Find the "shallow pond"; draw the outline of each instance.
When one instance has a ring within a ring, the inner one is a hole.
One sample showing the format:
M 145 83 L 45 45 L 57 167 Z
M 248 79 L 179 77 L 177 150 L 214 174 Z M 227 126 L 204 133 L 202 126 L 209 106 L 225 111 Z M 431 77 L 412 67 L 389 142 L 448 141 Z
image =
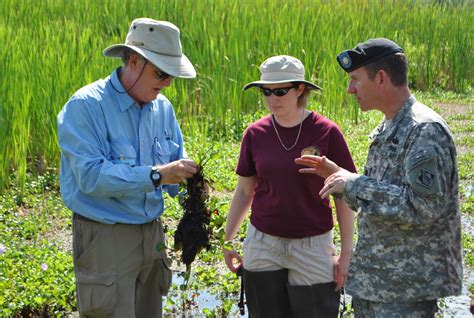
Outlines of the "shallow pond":
M 188 303 L 192 300 L 192 309 L 184 311 L 172 306 L 167 305 L 167 300 L 162 301 L 165 309 L 164 317 L 207 317 L 203 313 L 206 308 L 211 311 L 220 312 L 221 303 L 217 296 L 205 291 L 191 292 L 185 293 L 177 289 L 171 288 L 169 295 L 177 305 L 182 304 L 184 298 Z M 469 310 L 471 301 L 467 287 L 474 283 L 474 270 L 464 268 L 464 275 L 462 295 L 454 297 L 448 297 L 439 302 L 440 311 L 437 317 L 470 318 L 474 317 Z M 238 311 L 237 304 L 239 300 L 236 296 L 229 317 L 248 317 L 247 308 L 245 315 L 241 316 Z M 172 281 L 179 286 L 183 282 L 183 278 L 175 274 Z M 350 303 L 351 296 L 346 294 L 346 303 Z

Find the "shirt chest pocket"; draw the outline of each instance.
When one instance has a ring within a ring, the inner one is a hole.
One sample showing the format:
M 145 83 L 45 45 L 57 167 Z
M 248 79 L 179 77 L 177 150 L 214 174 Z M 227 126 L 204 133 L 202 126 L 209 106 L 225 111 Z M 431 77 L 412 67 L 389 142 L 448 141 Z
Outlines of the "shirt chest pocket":
M 375 178 L 379 181 L 385 181 L 390 182 L 395 184 L 399 184 L 401 180 L 399 157 L 399 155 L 397 152 L 385 149 L 377 156 L 372 158 L 368 161 L 368 165 L 365 166 L 365 170 L 364 174 L 371 177 Z
M 172 160 L 178 159 L 177 153 L 179 146 L 173 140 L 161 139 L 155 139 L 153 146 L 153 154 L 154 164 L 164 164 L 168 163 Z
M 132 167 L 136 166 L 136 158 L 137 156 L 136 151 L 132 145 L 126 142 L 116 141 L 118 142 L 111 142 L 110 146 L 111 148 L 111 161 L 115 164 L 126 164 Z

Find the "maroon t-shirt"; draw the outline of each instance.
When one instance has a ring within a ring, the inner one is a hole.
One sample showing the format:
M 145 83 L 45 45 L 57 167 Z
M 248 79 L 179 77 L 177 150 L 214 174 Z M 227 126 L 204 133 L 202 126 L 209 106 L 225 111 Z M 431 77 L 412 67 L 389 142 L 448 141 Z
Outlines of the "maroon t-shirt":
M 302 174 L 297 171 L 304 166 L 295 164 L 294 160 L 301 156 L 301 152 L 305 147 L 316 146 L 321 156 L 325 156 L 344 168 L 352 172 L 357 172 L 347 146 L 340 129 L 335 123 L 320 115 L 313 112 L 303 120 L 300 136 L 296 145 L 292 150 L 286 151 L 280 143 L 274 129 L 270 115 L 263 118 L 250 125 L 244 133 L 236 173 L 244 177 L 256 176 L 257 180 L 254 198 L 252 203 L 250 221 L 259 231 L 272 235 L 288 238 L 301 238 L 323 234 L 333 228 L 333 220 L 329 199 L 321 199 L 319 194 L 325 179 L 313 174 Z M 299 131 L 299 125 L 289 128 L 282 127 L 275 121 L 276 128 L 285 146 L 289 147 L 294 144 Z

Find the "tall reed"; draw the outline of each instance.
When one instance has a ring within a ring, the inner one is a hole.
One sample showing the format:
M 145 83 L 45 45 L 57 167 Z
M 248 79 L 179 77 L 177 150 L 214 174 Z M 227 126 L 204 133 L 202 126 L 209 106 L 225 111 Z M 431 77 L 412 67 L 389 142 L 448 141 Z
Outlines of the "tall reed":
M 288 54 L 300 58 L 307 67 L 306 76 L 323 87 L 324 93 L 313 98 L 311 107 L 339 121 L 346 117 L 356 122 L 359 115 L 357 104 L 345 93 L 347 77 L 334 60 L 337 53 L 371 37 L 389 37 L 405 48 L 411 64 L 410 85 L 419 90 L 439 89 L 472 94 L 474 14 L 472 1 L 452 1 L 447 4 L 424 1 L 404 1 L 244 0 L 238 1 L 216 0 L 169 0 L 165 1 L 147 0 L 120 1 L 116 0 L 83 1 L 47 0 L 38 2 L 29 0 L 3 0 L 0 12 L 0 188 L 6 185 L 12 170 L 19 174 L 20 183 L 28 169 L 33 169 L 37 160 L 41 169 L 57 166 L 59 155 L 56 133 L 56 115 L 73 92 L 91 81 L 108 76 L 113 68 L 119 65 L 121 61 L 104 58 L 100 53 L 106 46 L 124 41 L 130 23 L 134 18 L 144 16 L 170 21 L 181 27 L 183 51 L 190 57 L 198 72 L 197 80 L 177 80 L 165 93 L 174 105 L 185 134 L 208 133 L 212 136 L 230 137 L 232 124 L 239 123 L 244 116 L 261 108 L 261 99 L 255 91 L 241 92 L 242 85 L 259 77 L 258 66 L 267 57 L 277 54 Z

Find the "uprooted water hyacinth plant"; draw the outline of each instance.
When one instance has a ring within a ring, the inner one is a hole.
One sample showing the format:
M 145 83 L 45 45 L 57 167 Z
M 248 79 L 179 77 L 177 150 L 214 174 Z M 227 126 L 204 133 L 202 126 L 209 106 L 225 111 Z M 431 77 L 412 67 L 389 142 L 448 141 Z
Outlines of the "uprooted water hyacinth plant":
M 209 226 L 211 218 L 211 212 L 208 206 L 209 196 L 209 188 L 210 184 L 209 180 L 205 178 L 203 168 L 208 161 L 214 158 L 212 152 L 208 152 L 201 157 L 198 166 L 198 172 L 186 180 L 185 185 L 186 189 L 183 197 L 180 203 L 184 210 L 184 214 L 179 223 L 174 236 L 175 250 L 181 250 L 181 260 L 186 266 L 186 281 L 188 280 L 191 268 L 191 264 L 195 259 L 196 255 L 204 248 L 210 248 L 209 242 L 211 234 L 211 230 Z

